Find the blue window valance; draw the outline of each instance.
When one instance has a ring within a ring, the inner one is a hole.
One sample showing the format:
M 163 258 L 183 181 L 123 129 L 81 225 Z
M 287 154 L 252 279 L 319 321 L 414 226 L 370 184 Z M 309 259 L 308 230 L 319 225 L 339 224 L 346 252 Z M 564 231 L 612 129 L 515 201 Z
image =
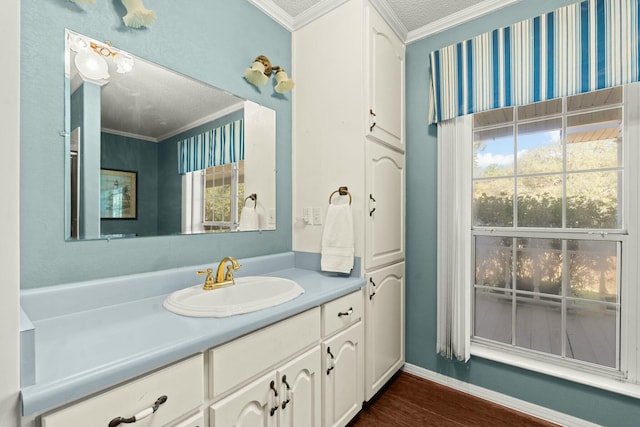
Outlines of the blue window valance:
M 178 172 L 181 174 L 201 170 L 220 165 L 239 162 L 244 159 L 244 135 L 243 120 L 240 119 L 229 123 L 225 125 L 179 141 L 178 144 Z
M 640 11 L 637 0 L 585 0 L 510 26 L 479 35 L 472 39 L 445 47 L 430 54 L 432 96 L 429 107 L 429 122 L 433 123 L 463 115 L 492 109 L 531 103 L 639 81 L 640 65 L 638 26 Z

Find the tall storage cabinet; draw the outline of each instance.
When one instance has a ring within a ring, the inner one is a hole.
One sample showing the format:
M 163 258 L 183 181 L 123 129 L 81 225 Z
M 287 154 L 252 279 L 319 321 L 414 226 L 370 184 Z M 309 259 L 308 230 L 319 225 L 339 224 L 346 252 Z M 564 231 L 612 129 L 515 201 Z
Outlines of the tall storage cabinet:
M 352 210 L 354 217 L 355 253 L 362 261 L 362 273 L 368 282 L 364 298 L 365 356 L 365 379 L 363 400 L 369 400 L 404 363 L 404 265 L 405 229 L 404 44 L 368 0 L 350 0 L 293 33 L 293 74 L 297 82 L 293 97 L 294 115 L 293 161 L 294 211 L 293 247 L 295 251 L 321 253 L 322 226 L 307 223 L 302 220 L 304 207 L 321 207 L 324 219 L 329 195 L 341 186 L 348 186 L 352 199 Z

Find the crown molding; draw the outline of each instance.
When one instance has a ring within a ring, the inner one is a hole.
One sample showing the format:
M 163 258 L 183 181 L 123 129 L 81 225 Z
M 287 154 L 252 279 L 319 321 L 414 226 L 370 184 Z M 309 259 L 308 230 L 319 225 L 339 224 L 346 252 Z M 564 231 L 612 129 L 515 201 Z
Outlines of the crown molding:
M 293 19 L 294 23 L 294 30 L 301 28 L 333 10 L 350 0 L 325 0 L 317 3 L 313 6 L 301 13 Z
M 291 32 L 295 30 L 295 25 L 294 18 L 277 5 L 271 0 L 247 0 L 286 29 Z
M 455 13 L 445 18 L 441 19 L 409 32 L 405 40 L 406 44 L 417 41 L 468 22 L 518 2 L 521 0 L 486 0 Z
M 406 44 L 414 42 L 447 30 L 516 3 L 522 0 L 485 0 L 479 3 L 412 31 L 408 31 L 386 0 L 369 0 L 393 30 Z M 271 0 L 248 0 L 255 6 L 290 32 L 294 31 L 310 23 L 350 0 L 324 0 L 311 7 L 294 18 Z

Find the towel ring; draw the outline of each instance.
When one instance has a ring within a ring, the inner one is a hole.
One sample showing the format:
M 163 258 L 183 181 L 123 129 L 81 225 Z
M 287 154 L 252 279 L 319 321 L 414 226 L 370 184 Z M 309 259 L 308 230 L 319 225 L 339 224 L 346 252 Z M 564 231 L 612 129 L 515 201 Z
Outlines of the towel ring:
M 255 192 L 244 199 L 244 203 L 243 206 L 246 205 L 247 200 L 249 200 L 250 199 L 254 201 L 254 210 L 257 206 L 257 195 Z
M 340 187 L 339 188 L 339 189 L 332 192 L 329 198 L 329 204 L 331 204 L 332 198 L 336 193 L 340 193 L 338 194 L 342 196 L 348 195 L 349 197 L 349 205 L 351 205 L 352 199 L 352 197 L 348 190 L 348 187 L 344 186 Z

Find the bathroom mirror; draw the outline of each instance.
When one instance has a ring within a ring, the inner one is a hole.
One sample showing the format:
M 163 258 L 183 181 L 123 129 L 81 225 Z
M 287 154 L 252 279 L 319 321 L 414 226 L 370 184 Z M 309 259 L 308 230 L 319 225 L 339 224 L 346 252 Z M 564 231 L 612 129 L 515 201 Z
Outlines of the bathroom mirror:
M 70 240 L 100 239 L 275 229 L 275 111 L 123 51 L 107 43 L 67 30 L 65 60 L 65 237 Z

